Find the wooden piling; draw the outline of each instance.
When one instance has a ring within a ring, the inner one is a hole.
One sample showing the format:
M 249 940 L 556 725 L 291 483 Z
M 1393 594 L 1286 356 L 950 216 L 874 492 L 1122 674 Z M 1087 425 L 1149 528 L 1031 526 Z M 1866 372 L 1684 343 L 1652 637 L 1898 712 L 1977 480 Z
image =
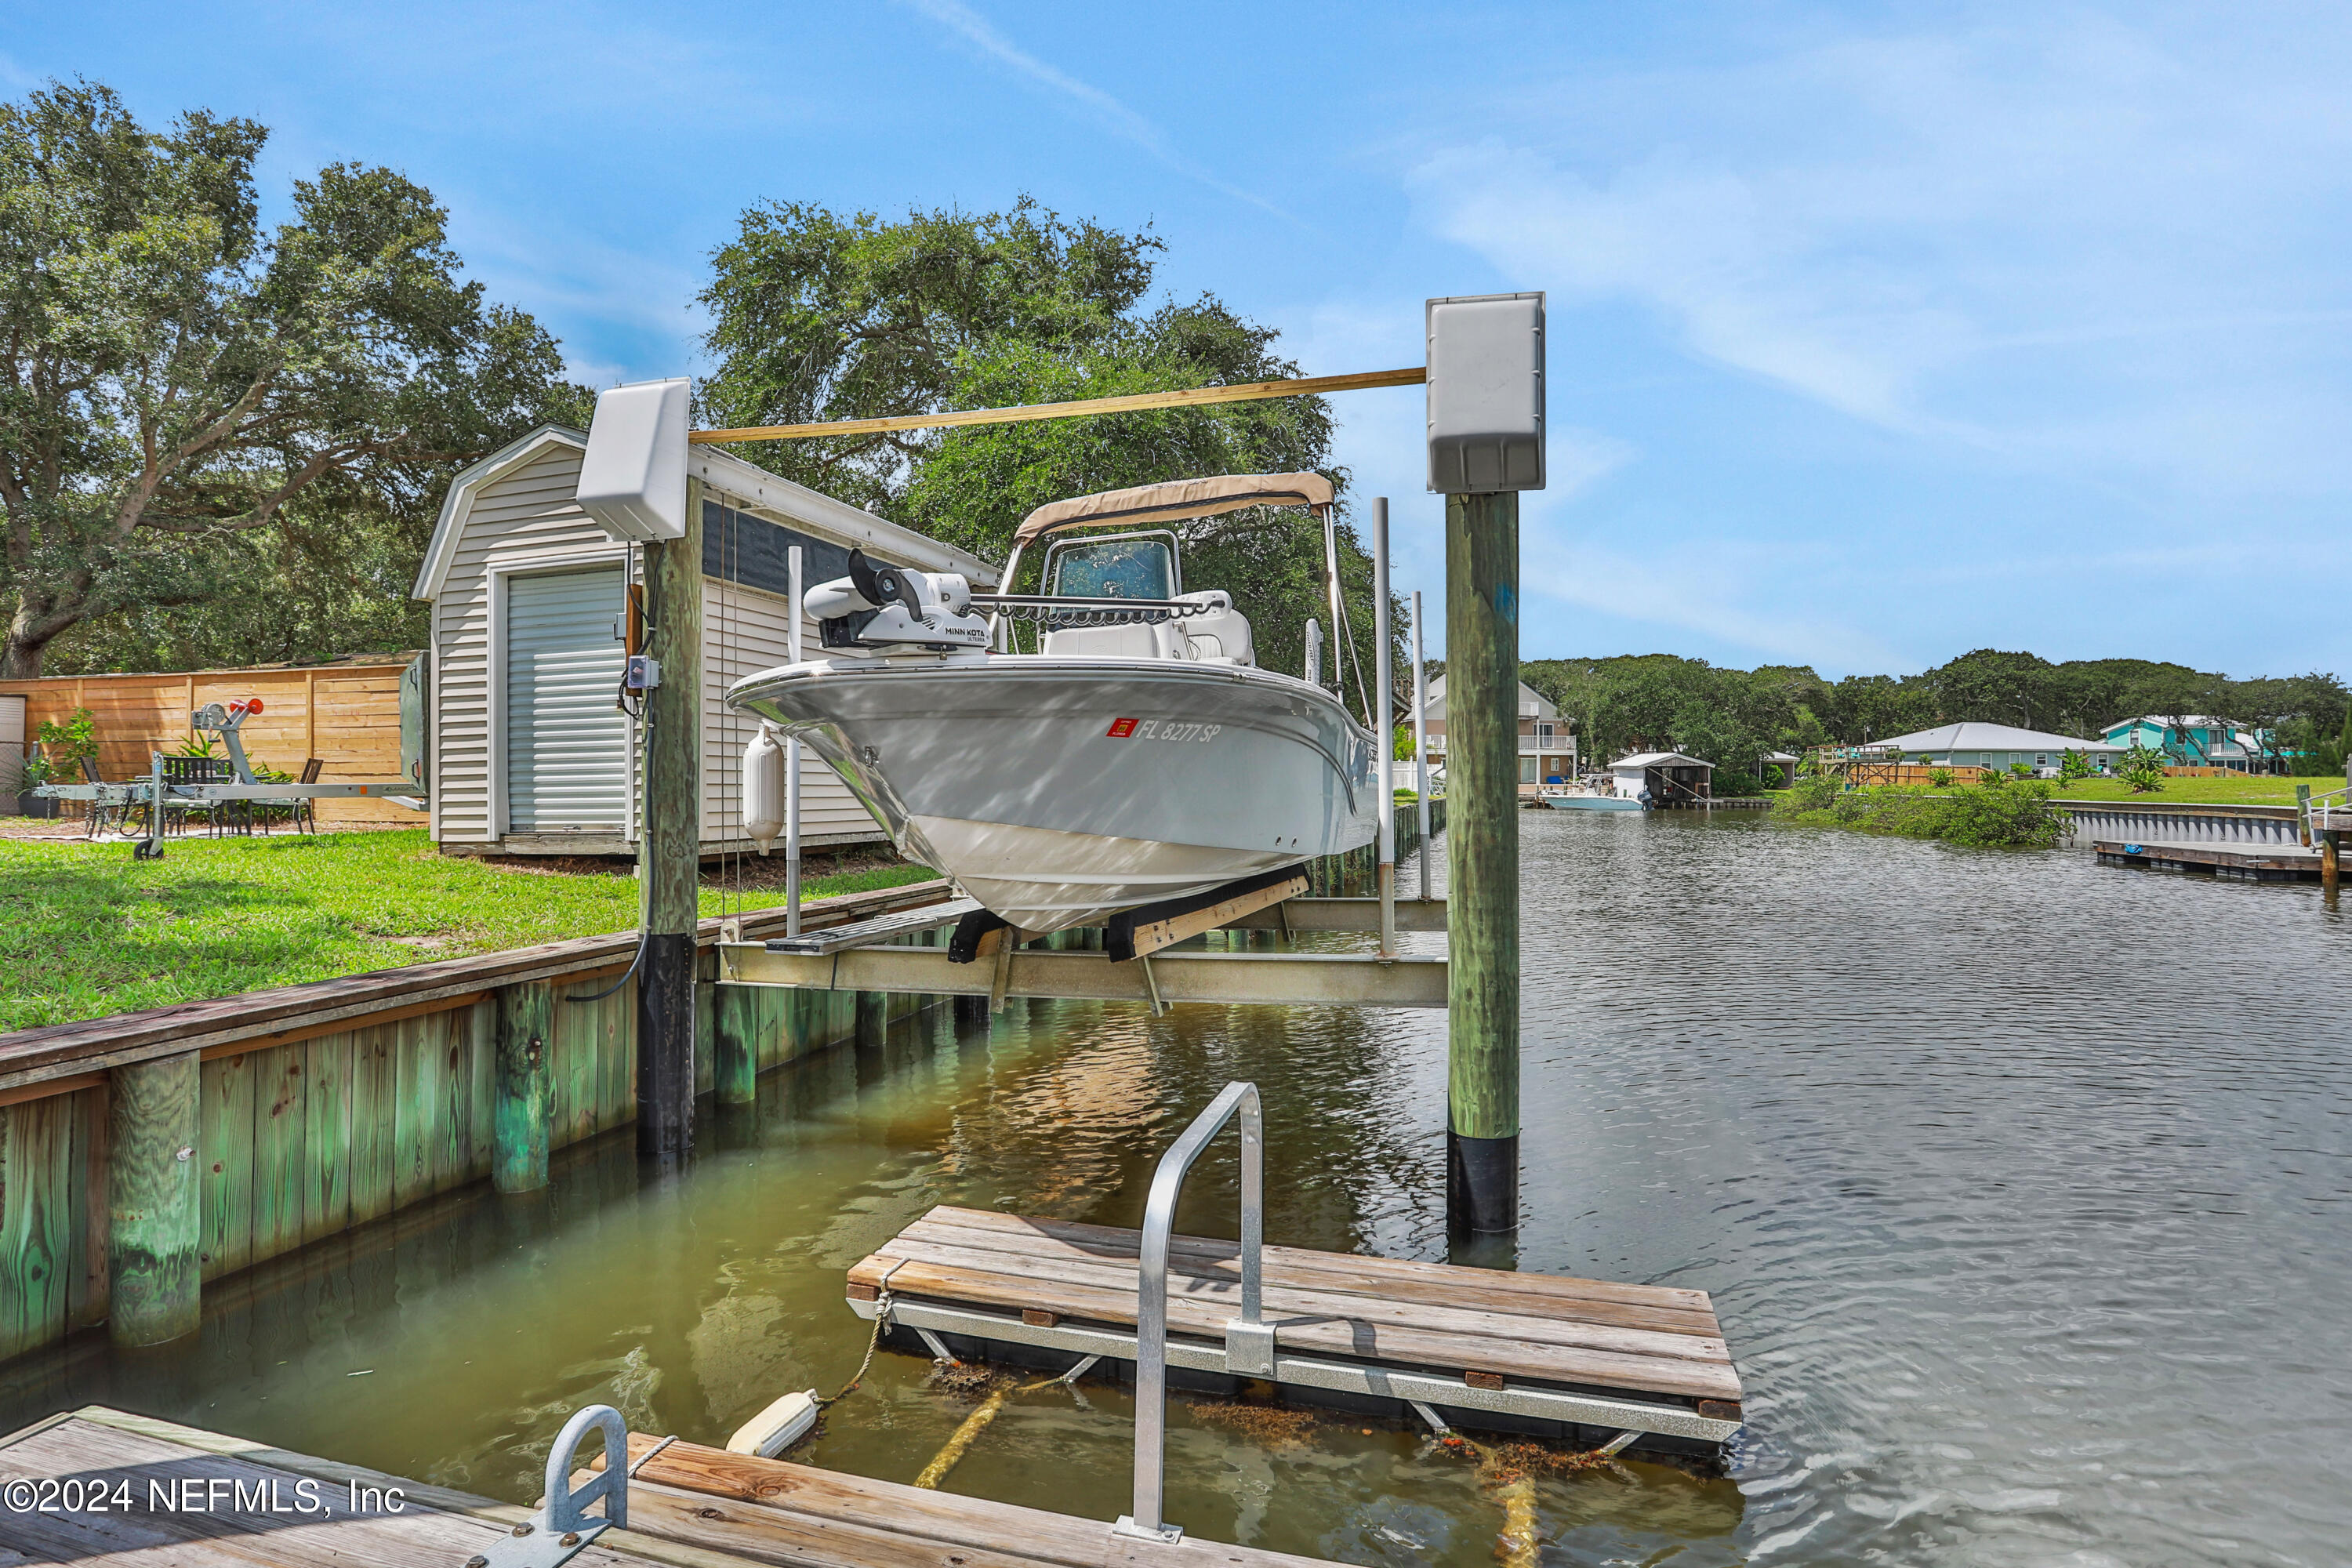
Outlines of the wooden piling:
M 641 1153 L 680 1154 L 691 1146 L 695 1085 L 696 942 L 700 785 L 702 483 L 688 479 L 684 538 L 643 545 L 646 612 L 651 624 L 646 648 L 658 663 L 661 684 L 644 697 L 645 802 L 638 830 L 645 952 L 638 982 L 638 1146 Z
M 2337 896 L 2339 889 L 2339 868 L 2340 830 L 2329 829 L 2322 834 L 2320 862 L 2321 880 L 2324 897 L 2332 900 Z
M 189 1052 L 112 1068 L 108 1168 L 109 1217 L 110 1336 L 118 1345 L 141 1346 L 164 1343 L 195 1331 L 200 1316 L 201 1171 L 199 1166 L 201 1063 L 197 1052 Z
M 554 986 L 541 980 L 503 987 L 498 992 L 494 1074 L 492 1174 L 497 1191 L 523 1194 L 547 1185 L 551 1117 L 551 1056 L 553 1042 Z
M 770 1003 L 767 994 L 751 987 L 723 985 L 716 987 L 714 1016 L 714 1095 L 720 1105 L 752 1105 L 758 1100 L 759 1039 Z
M 887 1037 L 889 1015 L 889 994 L 886 992 L 858 992 L 856 996 L 854 1035 L 856 1046 L 862 1047 L 882 1045 Z
M 1448 1215 L 1454 1230 L 1489 1232 L 1516 1229 L 1517 1184 L 1519 986 L 1517 798 L 1517 501 L 1515 492 L 1446 496 L 1448 795 L 1455 829 L 1449 834 Z

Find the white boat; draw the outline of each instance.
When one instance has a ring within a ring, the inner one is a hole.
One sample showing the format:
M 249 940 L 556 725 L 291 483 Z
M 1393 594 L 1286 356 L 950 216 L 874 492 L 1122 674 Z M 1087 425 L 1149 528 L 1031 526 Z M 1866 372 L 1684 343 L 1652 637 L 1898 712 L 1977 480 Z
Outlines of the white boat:
M 1580 790 L 1566 790 L 1541 794 L 1540 800 L 1550 809 L 1622 812 L 1638 812 L 1645 808 L 1639 798 Z
M 728 699 L 804 740 L 841 774 L 907 856 L 940 869 L 995 916 L 1033 934 L 1104 921 L 1117 913 L 1196 899 L 1370 842 L 1378 825 L 1375 739 L 1322 684 L 1257 667 L 1249 624 L 1223 591 L 1184 591 L 1175 533 L 1152 526 L 1255 506 L 1307 507 L 1330 523 L 1331 485 L 1315 473 L 1185 480 L 1054 502 L 1024 520 L 997 594 L 972 594 L 961 577 L 871 566 L 854 556 L 851 577 L 813 588 L 804 598 L 835 656 L 769 669 L 736 683 Z M 1110 535 L 1055 539 L 1047 548 L 1043 595 L 1012 594 L 1023 550 L 1039 540 L 1107 527 Z M 1034 628 L 1038 652 L 1012 651 L 1016 622 Z

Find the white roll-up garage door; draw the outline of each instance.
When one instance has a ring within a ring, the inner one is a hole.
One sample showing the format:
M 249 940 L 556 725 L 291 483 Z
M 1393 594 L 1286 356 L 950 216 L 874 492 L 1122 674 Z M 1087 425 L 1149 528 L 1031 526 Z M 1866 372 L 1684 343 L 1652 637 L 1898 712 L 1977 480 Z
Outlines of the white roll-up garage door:
M 625 654 L 613 635 L 621 609 L 622 574 L 617 568 L 508 578 L 505 624 L 505 733 L 508 830 L 518 833 L 585 830 L 626 831 L 630 724 L 614 704 Z

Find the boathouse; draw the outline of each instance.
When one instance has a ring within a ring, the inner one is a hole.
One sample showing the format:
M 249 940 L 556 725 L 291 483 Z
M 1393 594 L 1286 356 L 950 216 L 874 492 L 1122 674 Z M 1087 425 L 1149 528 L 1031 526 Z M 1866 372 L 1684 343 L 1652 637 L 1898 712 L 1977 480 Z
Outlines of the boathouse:
M 634 854 L 641 800 L 636 721 L 619 705 L 628 608 L 624 584 L 643 581 L 637 551 L 603 531 L 575 501 L 586 437 L 576 429 L 547 425 L 460 473 L 446 495 L 412 595 L 431 602 L 429 761 L 432 837 L 446 854 Z M 736 679 L 787 661 L 789 547 L 801 546 L 807 585 L 844 574 L 852 547 L 885 563 L 965 574 L 976 587 L 994 582 L 995 569 L 975 558 L 758 468 L 719 447 L 691 447 L 688 472 L 703 483 L 700 845 L 705 855 L 751 847 L 740 832 L 737 773 L 756 723 L 723 700 Z M 803 845 L 817 847 L 881 840 L 883 831 L 828 765 L 803 752 Z M 818 648 L 816 624 L 803 616 L 804 654 Z
M 1711 797 L 1713 764 L 1700 759 L 1675 752 L 1642 752 L 1622 758 L 1610 764 L 1616 795 L 1638 798 L 1646 792 L 1650 804 L 1662 808 L 1699 804 Z

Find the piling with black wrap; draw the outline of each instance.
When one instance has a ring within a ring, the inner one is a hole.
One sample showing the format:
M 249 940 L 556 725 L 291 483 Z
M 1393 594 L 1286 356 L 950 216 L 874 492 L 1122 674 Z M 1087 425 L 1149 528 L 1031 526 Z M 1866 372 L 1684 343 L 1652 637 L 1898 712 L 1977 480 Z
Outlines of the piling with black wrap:
M 684 538 L 643 545 L 646 615 L 650 624 L 645 646 L 660 668 L 659 686 L 645 694 L 643 727 L 646 803 L 638 832 L 645 947 L 638 982 L 638 1146 L 641 1153 L 680 1154 L 691 1147 L 694 1093 L 698 895 L 699 856 L 701 646 L 703 540 L 701 480 L 688 479 Z
M 1517 500 L 1515 492 L 1446 496 L 1446 712 L 1448 734 L 1448 938 L 1449 942 L 1448 1222 L 1456 1231 L 1508 1231 L 1517 1224 L 1519 1008 L 1517 789 Z

